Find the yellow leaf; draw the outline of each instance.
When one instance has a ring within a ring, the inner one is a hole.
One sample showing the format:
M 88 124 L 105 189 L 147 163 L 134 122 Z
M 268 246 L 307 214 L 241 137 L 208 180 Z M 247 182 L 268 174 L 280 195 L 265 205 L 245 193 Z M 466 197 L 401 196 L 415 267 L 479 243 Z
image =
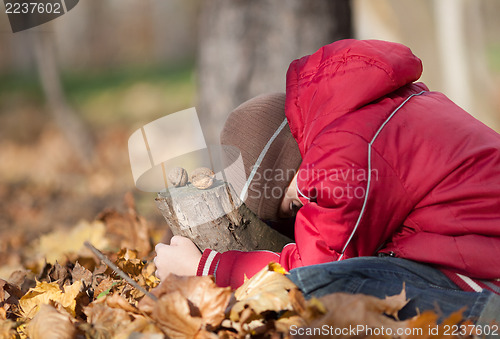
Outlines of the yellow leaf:
M 233 321 L 238 321 L 243 310 L 249 308 L 253 310 L 257 316 L 266 311 L 275 311 L 292 310 L 292 304 L 289 294 L 290 290 L 297 288 L 295 284 L 284 275 L 285 271 L 277 264 L 270 264 L 264 268 L 247 281 L 235 291 L 234 295 L 238 302 L 231 308 L 230 319 Z M 254 320 L 250 316 L 248 320 Z
M 272 262 L 268 264 L 268 269 L 271 271 L 273 271 L 284 275 L 289 273 L 278 263 Z
M 21 309 L 22 316 L 23 316 L 29 319 L 33 318 L 38 312 L 41 305 L 50 303 L 51 301 L 60 304 L 67 312 L 73 316 L 75 316 L 76 299 L 81 289 L 81 281 L 77 281 L 70 285 L 64 286 L 64 293 L 59 287 L 57 282 L 48 283 L 46 282 L 37 282 L 37 285 L 29 290 L 19 301 L 19 305 Z
M 235 291 L 235 298 L 238 300 L 246 299 L 259 294 L 264 291 L 287 291 L 297 286 L 292 281 L 285 277 L 285 275 L 274 270 L 276 266 L 269 265 L 265 267 L 251 278 L 244 282 L 245 283 Z
M 35 253 L 42 256 L 50 263 L 54 263 L 57 261 L 64 262 L 69 254 L 80 254 L 84 256 L 93 257 L 93 254 L 84 246 L 84 242 L 88 241 L 93 244 L 96 248 L 101 249 L 106 248 L 108 244 L 105 234 L 105 225 L 99 221 L 95 221 L 91 223 L 84 221 L 80 221 L 76 226 L 70 230 L 58 230 L 42 236 L 35 245 Z
M 116 264 L 121 270 L 133 277 L 140 275 L 145 264 L 142 260 L 138 259 L 137 255 L 138 255 L 137 251 L 127 249 L 123 249 L 117 254 L 118 258 Z

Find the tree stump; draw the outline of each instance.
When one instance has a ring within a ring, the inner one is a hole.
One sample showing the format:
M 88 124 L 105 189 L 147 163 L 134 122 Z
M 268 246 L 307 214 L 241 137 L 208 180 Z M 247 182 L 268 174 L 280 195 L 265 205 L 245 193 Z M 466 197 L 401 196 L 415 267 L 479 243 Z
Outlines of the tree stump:
M 206 190 L 200 190 L 189 184 L 185 186 L 171 189 L 165 193 L 159 193 L 155 203 L 164 217 L 173 234 L 187 237 L 191 239 L 201 251 L 207 248 L 221 252 L 232 250 L 250 251 L 255 250 L 262 250 L 281 251 L 284 245 L 293 241 L 270 227 L 262 221 L 242 203 L 236 195 L 232 194 L 232 190 L 229 185 L 221 181 L 217 181 L 212 187 Z

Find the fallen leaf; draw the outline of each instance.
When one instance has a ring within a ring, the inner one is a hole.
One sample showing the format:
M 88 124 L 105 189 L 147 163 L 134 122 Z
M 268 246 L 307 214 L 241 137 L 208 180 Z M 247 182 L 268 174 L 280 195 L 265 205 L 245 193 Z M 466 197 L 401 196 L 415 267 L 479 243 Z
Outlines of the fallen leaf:
M 92 282 L 92 272 L 91 272 L 87 269 L 81 265 L 80 265 L 78 261 L 77 261 L 74 267 L 71 271 L 72 282 L 73 281 L 81 281 L 87 286 L 91 286 Z
M 6 280 L 0 279 L 0 303 L 4 301 L 5 299 L 5 293 L 4 288 L 5 284 L 7 284 Z
M 111 271 L 107 266 L 106 264 L 102 263 L 99 266 L 95 267 L 95 268 L 92 274 L 92 284 L 91 286 L 94 291 L 94 295 L 97 295 L 104 290 L 102 290 L 98 293 L 95 291 L 97 290 L 99 285 L 104 281 L 102 280 L 112 280 L 110 276 L 111 272 Z
M 138 259 L 138 252 L 134 250 L 130 250 L 125 248 L 121 250 L 117 253 L 118 258 L 116 264 L 120 269 L 131 276 L 136 276 L 140 275 L 145 264 L 142 260 Z
M 49 337 L 52 339 L 69 339 L 75 337 L 76 329 L 71 320 L 69 314 L 60 312 L 50 304 L 42 304 L 38 312 L 30 322 L 27 328 L 27 331 L 31 339 L 43 339 Z
M 164 334 L 151 320 L 146 318 L 142 316 L 137 315 L 133 321 L 127 325 L 123 327 L 122 331 L 115 334 L 114 339 L 164 339 Z
M 409 327 L 409 321 L 396 321 L 387 316 L 387 312 L 392 314 L 397 311 L 397 307 L 403 307 L 406 303 L 406 299 L 404 291 L 399 295 L 385 299 L 381 299 L 371 296 L 360 294 L 335 293 L 319 298 L 319 300 L 327 308 L 327 312 L 321 317 L 310 324 L 310 328 L 338 328 L 339 331 L 330 330 L 326 337 L 331 338 L 348 338 L 358 336 L 362 337 L 369 334 L 362 331 L 365 329 L 378 329 L 383 328 L 391 329 L 393 334 L 399 329 L 403 329 Z M 339 330 L 347 329 L 351 328 L 361 328 L 361 331 L 343 333 Z M 314 338 L 319 337 L 314 334 L 307 337 Z M 325 333 L 320 334 L 325 335 Z
M 207 276 L 189 277 L 170 275 L 159 285 L 151 291 L 155 295 L 160 298 L 165 295 L 177 292 L 191 304 L 197 311 L 203 319 L 203 322 L 212 326 L 217 326 L 224 318 L 224 313 L 231 296 L 231 292 L 230 288 L 225 288 L 217 287 L 212 277 Z M 154 302 L 149 298 L 143 298 L 139 304 L 139 308 L 146 312 L 151 312 L 154 307 Z
M 91 338 L 114 338 L 115 335 L 120 332 L 132 321 L 130 316 L 124 309 L 110 307 L 102 302 L 98 303 L 94 302 L 85 308 L 84 312 L 87 316 L 87 323 L 91 325 L 90 327 L 82 327 Z
M 293 310 L 305 321 L 309 323 L 318 318 L 324 315 L 327 311 L 326 307 L 318 299 L 314 297 L 306 301 L 302 293 L 297 289 L 291 289 L 289 295 Z
M 4 280 L 0 280 L 0 319 L 7 319 L 7 311 L 12 312 L 12 307 L 16 308 L 19 301 L 23 294 L 21 290 L 17 286 L 10 283 Z
M 444 319 L 438 326 L 439 317 L 434 311 L 426 311 L 410 319 L 409 322 L 408 327 L 413 329 L 410 335 L 406 336 L 405 339 L 431 339 L 429 338 L 436 339 L 456 338 L 457 336 L 452 334 L 450 330 L 455 324 L 463 325 L 466 330 L 465 335 L 461 335 L 460 338 L 475 338 L 482 337 L 477 335 L 472 331 L 476 328 L 471 321 L 463 321 L 463 314 L 464 308 L 453 313 L 448 318 Z
M 47 273 L 47 278 L 49 282 L 57 282 L 61 288 L 65 285 L 66 282 L 70 282 L 71 280 L 71 274 L 68 269 L 69 268 L 61 266 L 56 260 L 56 263 L 50 267 L 50 268 Z M 41 276 L 39 280 L 42 280 Z
M 141 257 L 149 254 L 152 249 L 149 226 L 145 219 L 137 214 L 135 207 L 135 203 L 132 195 L 129 191 L 125 196 L 125 204 L 127 208 L 126 213 L 120 213 L 113 209 L 108 209 L 99 214 L 97 219 L 101 221 L 106 225 L 107 237 L 115 248 L 129 248 L 137 250 Z
M 193 313 L 192 305 L 178 290 L 171 293 L 162 295 L 159 300 L 155 302 L 150 316 L 157 322 L 162 330 L 171 338 L 194 338 L 202 328 L 203 320 L 200 314 L 194 310 L 197 313 Z
M 292 316 L 287 316 L 281 317 L 273 323 L 277 331 L 283 333 L 288 333 L 291 326 L 292 327 L 293 326 L 297 328 L 307 326 L 308 324 L 301 316 L 297 315 L 290 315 Z
M 18 270 L 13 272 L 10 276 L 8 280 L 10 284 L 17 287 L 20 291 L 20 293 L 19 298 L 27 292 L 30 288 L 35 286 L 36 284 L 35 278 L 33 273 L 29 271 L 25 270 Z
M 281 269 L 278 264 L 271 263 L 265 267 L 236 290 L 234 294 L 237 301 L 231 309 L 230 318 L 233 322 L 240 320 L 241 313 L 248 308 L 252 309 L 257 316 L 266 311 L 276 311 L 291 310 L 292 306 L 289 294 L 290 290 L 297 289 L 295 284 L 284 275 L 285 271 Z M 248 320 L 253 320 L 251 316 Z
M 28 291 L 19 301 L 19 305 L 21 308 L 22 316 L 29 319 L 33 318 L 38 312 L 41 305 L 50 303 L 51 302 L 55 302 L 61 305 L 67 312 L 73 316 L 75 316 L 76 299 L 82 286 L 80 281 L 76 281 L 71 285 L 64 286 L 64 293 L 56 282 L 49 283 L 45 282 L 38 282 L 36 286 Z
M 409 320 L 408 328 L 413 328 L 422 329 L 421 335 L 416 331 L 413 332 L 419 334 L 416 336 L 409 335 L 406 339 L 419 338 L 426 339 L 431 337 L 430 329 L 436 327 L 437 325 L 438 316 L 435 312 L 431 311 L 427 311 L 416 316 Z M 432 338 L 437 338 L 436 336 L 432 336 Z
M 10 320 L 0 319 L 0 338 L 11 339 L 15 339 L 16 337 L 16 333 L 15 329 L 16 325 L 15 322 L 14 322 Z
M 116 308 L 123 309 L 124 311 L 136 314 L 140 313 L 139 309 L 132 305 L 124 298 L 121 295 L 117 294 L 112 294 L 114 295 L 106 296 L 105 301 L 106 305 L 107 305 L 112 308 Z
M 170 275 L 157 287 L 151 291 L 156 296 L 160 299 L 156 302 L 146 297 L 141 300 L 139 304 L 139 309 L 148 314 L 157 321 L 162 330 L 170 337 L 175 338 L 195 337 L 200 338 L 212 336 L 204 329 L 207 326 L 215 327 L 219 325 L 224 318 L 224 313 L 232 293 L 229 288 L 221 288 L 216 286 L 212 278 L 207 276 L 199 277 L 182 277 L 174 275 Z
M 108 241 L 104 235 L 106 230 L 104 224 L 98 220 L 91 223 L 84 221 L 80 221 L 75 227 L 68 231 L 67 229 L 54 231 L 48 234 L 41 236 L 39 240 L 34 245 L 34 253 L 43 258 L 49 263 L 53 263 L 57 261 L 65 262 L 69 253 L 78 254 L 82 256 L 92 256 L 92 253 L 84 246 L 84 242 L 88 241 L 94 245 L 97 249 L 102 249 L 108 247 Z
M 104 279 L 95 287 L 94 292 L 94 298 L 99 299 L 105 296 L 110 293 L 112 288 L 119 283 L 113 279 L 109 277 L 108 277 Z
M 155 274 L 156 268 L 155 263 L 151 261 L 146 264 L 143 268 L 139 280 L 142 280 L 142 283 L 146 286 L 153 288 L 159 285 L 160 281 L 156 276 Z
M 410 301 L 406 297 L 405 283 L 403 281 L 403 287 L 401 292 L 399 295 L 389 296 L 385 297 L 383 305 L 379 305 L 383 307 L 382 312 L 387 315 L 391 316 L 397 320 L 398 320 L 398 312 Z

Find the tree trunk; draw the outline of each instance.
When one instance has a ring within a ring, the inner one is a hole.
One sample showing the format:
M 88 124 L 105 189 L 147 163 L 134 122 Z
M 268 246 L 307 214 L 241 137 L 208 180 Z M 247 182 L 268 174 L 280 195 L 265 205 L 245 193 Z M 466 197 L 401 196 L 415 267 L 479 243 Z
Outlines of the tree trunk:
M 34 36 L 34 44 L 37 68 L 50 113 L 54 121 L 68 141 L 80 161 L 83 168 L 87 169 L 91 160 L 94 144 L 91 134 L 84 123 L 74 110 L 67 102 L 62 86 L 54 49 L 53 36 L 46 34 L 38 34 Z
M 208 144 L 218 144 L 220 130 L 231 110 L 251 97 L 267 92 L 284 92 L 286 72 L 291 61 L 295 59 L 314 52 L 322 46 L 339 39 L 352 37 L 350 0 L 317 0 L 313 1 L 293 0 L 282 1 L 268 0 L 211 0 L 202 2 L 199 36 L 198 65 L 198 113 Z
M 233 195 L 228 185 L 220 181 L 208 190 L 199 190 L 190 184 L 184 187 L 172 188 L 166 193 L 160 193 L 156 199 L 157 205 L 174 235 L 180 235 L 190 238 L 201 251 L 207 248 L 221 252 L 232 250 L 250 251 L 255 250 L 262 250 L 281 251 L 285 244 L 294 242 L 273 229 L 263 222 Z

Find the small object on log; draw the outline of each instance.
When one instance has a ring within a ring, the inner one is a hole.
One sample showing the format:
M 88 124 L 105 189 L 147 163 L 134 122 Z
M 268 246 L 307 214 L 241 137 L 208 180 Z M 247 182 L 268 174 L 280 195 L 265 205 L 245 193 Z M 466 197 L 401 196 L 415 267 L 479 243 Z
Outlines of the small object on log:
M 190 177 L 190 181 L 192 185 L 199 189 L 204 190 L 209 188 L 213 185 L 215 178 L 215 173 L 210 169 L 205 167 L 201 167 L 192 171 Z
M 294 241 L 270 227 L 262 221 L 239 200 L 238 196 L 226 182 L 216 181 L 210 189 L 200 190 L 190 185 L 159 193 L 156 199 L 157 206 L 164 217 L 173 234 L 187 237 L 191 239 L 201 251 L 208 248 L 220 252 L 231 250 L 251 251 L 256 250 L 262 250 L 281 251 L 286 244 Z
M 188 176 L 187 172 L 184 168 L 180 167 L 173 167 L 169 172 L 167 178 L 170 183 L 174 186 L 177 187 L 181 187 L 187 184 L 188 180 Z

